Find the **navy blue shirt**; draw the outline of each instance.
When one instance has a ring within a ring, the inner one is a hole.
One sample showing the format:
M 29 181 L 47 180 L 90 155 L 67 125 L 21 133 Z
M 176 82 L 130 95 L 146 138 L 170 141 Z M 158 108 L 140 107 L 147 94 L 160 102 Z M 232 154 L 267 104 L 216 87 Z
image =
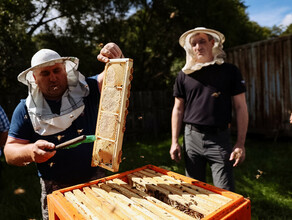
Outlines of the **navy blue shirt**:
M 34 130 L 25 104 L 25 100 L 21 100 L 14 112 L 12 117 L 11 126 L 9 132 L 9 136 L 20 139 L 28 140 L 33 143 L 41 139 L 54 143 L 56 145 L 81 135 L 94 135 L 95 133 L 98 110 L 100 95 L 99 88 L 98 90 L 97 76 L 86 78 L 90 91 L 88 96 L 84 98 L 85 109 L 83 113 L 74 121 L 70 127 L 63 131 L 54 135 L 44 136 L 37 134 Z M 75 148 L 69 149 L 58 150 L 55 155 L 46 162 L 42 163 L 37 163 L 38 172 L 41 177 L 47 180 L 54 180 L 63 183 L 80 183 L 88 181 L 96 173 L 98 169 L 103 169 L 98 167 L 91 167 L 91 163 L 93 147 L 93 143 L 85 143 L 87 144 L 82 144 Z M 59 103 L 54 104 L 56 105 L 60 107 Z M 50 106 L 54 105 L 51 101 Z
M 221 66 L 216 64 L 204 67 L 201 69 L 190 74 L 185 74 L 184 72 L 180 71 L 176 79 L 174 87 L 173 96 L 176 97 L 183 98 L 185 102 L 185 108 L 183 121 L 186 123 L 219 127 L 225 127 L 231 122 L 232 114 L 232 101 L 230 97 L 246 92 L 245 83 L 239 70 L 236 66 L 224 62 Z

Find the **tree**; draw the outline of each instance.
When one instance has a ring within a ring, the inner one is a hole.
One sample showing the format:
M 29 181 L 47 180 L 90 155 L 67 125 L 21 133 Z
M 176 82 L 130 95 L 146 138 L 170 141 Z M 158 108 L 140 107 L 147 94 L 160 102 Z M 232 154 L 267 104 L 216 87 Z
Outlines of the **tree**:
M 282 34 L 281 32 L 281 36 L 284 36 L 292 34 L 292 22 L 286 29 Z
M 31 20 L 31 13 L 34 9 L 34 7 L 29 0 L 2 0 L 0 3 L 0 66 L 1 76 L 0 80 L 1 88 L 1 97 L 5 98 L 6 91 L 11 91 L 12 86 L 16 92 L 20 87 L 15 87 L 16 81 L 16 75 L 20 73 L 23 69 L 21 68 L 28 63 L 25 58 L 28 51 L 33 47 L 29 37 L 26 33 L 27 23 L 22 21 Z
M 30 66 L 30 59 L 35 52 L 42 47 L 46 47 L 57 50 L 62 55 L 68 55 L 84 57 L 84 61 L 90 61 L 83 65 L 86 71 L 92 66 L 99 48 L 98 46 L 91 46 L 100 39 L 93 36 L 94 32 L 91 31 L 97 26 L 101 27 L 109 21 L 119 17 L 125 17 L 125 13 L 129 10 L 130 1 L 120 0 L 107 1 L 71 0 L 66 1 L 56 0 L 43 0 L 39 1 L 25 0 L 2 0 L 0 3 L 0 60 L 1 80 L 0 78 L 1 87 L 9 91 L 17 92 L 16 90 L 26 88 L 21 86 L 13 90 L 11 88 L 19 84 L 16 79 L 17 75 L 22 71 Z M 62 19 L 67 21 L 66 25 L 63 30 L 56 21 Z M 19 94 L 25 94 L 23 91 Z
M 0 44 L 2 45 L 0 54 L 1 82 L 6 88 L 11 88 L 16 82 L 16 75 L 21 71 L 29 67 L 29 59 L 38 49 L 46 47 L 56 50 L 63 56 L 75 56 L 80 58 L 80 71 L 86 75 L 92 75 L 102 70 L 103 65 L 96 61 L 96 56 L 100 49 L 102 44 L 112 41 L 117 43 L 121 48 L 126 56 L 134 59 L 135 79 L 132 86 L 133 90 L 164 89 L 171 88 L 178 70 L 184 65 L 185 53 L 178 43 L 179 36 L 184 32 L 194 27 L 203 26 L 219 30 L 226 35 L 225 48 L 264 39 L 270 35 L 269 29 L 261 27 L 254 22 L 250 22 L 245 11 L 246 7 L 241 0 L 219 0 L 215 1 L 207 0 L 179 0 L 114 0 L 108 1 L 98 0 L 94 1 L 88 0 L 42 0 L 38 1 L 26 0 L 3 0 L 0 4 L 1 13 L 0 18 Z M 65 21 L 61 27 L 60 21 Z M 10 25 L 5 26 L 8 20 Z

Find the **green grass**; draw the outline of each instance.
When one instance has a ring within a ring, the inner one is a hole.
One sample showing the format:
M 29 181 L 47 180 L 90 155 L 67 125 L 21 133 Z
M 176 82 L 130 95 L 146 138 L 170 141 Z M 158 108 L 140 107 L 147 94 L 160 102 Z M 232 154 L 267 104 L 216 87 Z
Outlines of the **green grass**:
M 0 182 L 0 219 L 14 220 L 35 219 L 41 219 L 40 198 L 40 186 L 35 165 L 31 163 L 29 166 L 23 167 L 8 166 L 4 161 L 3 154 L 1 157 L 0 173 L 1 171 Z
M 291 219 L 292 213 L 292 183 L 291 179 L 292 171 L 291 161 L 292 157 L 292 140 L 279 140 L 275 143 L 273 140 L 263 139 L 248 138 L 246 143 L 247 153 L 246 161 L 234 170 L 236 182 L 236 192 L 251 200 L 252 214 L 252 219 Z M 33 164 L 26 167 L 19 167 L 7 166 L 2 155 L 1 160 L 0 199 L 0 219 L 41 219 L 40 203 L 39 200 L 40 189 L 35 167 Z M 158 139 L 152 139 L 144 140 L 139 142 L 125 143 L 123 147 L 123 160 L 120 166 L 120 172 L 131 170 L 148 164 L 152 164 L 184 175 L 184 162 L 178 164 L 171 160 L 169 156 L 169 149 L 171 141 L 169 135 Z M 13 193 L 18 188 L 24 189 L 24 193 L 20 194 Z M 207 183 L 212 184 L 210 172 L 208 172 Z M 108 172 L 107 175 L 111 175 L 114 173 Z M 263 171 L 261 175 L 259 171 Z

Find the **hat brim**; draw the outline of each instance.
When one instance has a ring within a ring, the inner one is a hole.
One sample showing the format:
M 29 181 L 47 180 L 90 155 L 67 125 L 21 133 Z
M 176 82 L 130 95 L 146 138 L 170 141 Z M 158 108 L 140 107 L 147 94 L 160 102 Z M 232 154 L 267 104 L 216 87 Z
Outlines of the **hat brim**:
M 19 82 L 24 83 L 22 84 L 28 85 L 27 79 L 28 80 L 27 74 L 38 68 L 54 65 L 57 63 L 59 63 L 67 61 L 72 62 L 72 65 L 73 63 L 76 69 L 77 69 L 79 63 L 79 59 L 75 57 L 61 57 L 57 59 L 53 59 L 48 61 L 31 67 L 25 70 L 19 74 L 17 78 Z
M 203 33 L 208 34 L 219 40 L 219 43 L 223 44 L 225 40 L 225 38 L 223 34 L 218 31 L 211 29 L 199 27 L 188 31 L 182 34 L 180 38 L 179 39 L 179 43 L 183 48 L 185 45 L 185 41 L 188 35 L 193 35 L 197 33 Z

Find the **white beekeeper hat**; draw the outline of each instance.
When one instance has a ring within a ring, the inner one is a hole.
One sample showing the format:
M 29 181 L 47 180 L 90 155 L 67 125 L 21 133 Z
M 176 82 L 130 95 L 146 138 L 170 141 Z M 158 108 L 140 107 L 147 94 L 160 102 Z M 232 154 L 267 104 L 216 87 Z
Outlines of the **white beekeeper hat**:
M 225 40 L 225 36 L 221 33 L 215 30 L 206 28 L 204 27 L 197 27 L 197 28 L 189 30 L 182 34 L 180 38 L 179 37 L 179 42 L 182 47 L 184 47 L 186 43 L 186 40 L 188 40 L 194 35 L 198 33 L 203 33 L 211 35 L 214 39 L 216 43 L 217 42 L 222 45 L 223 44 Z
M 191 73 L 202 68 L 204 66 L 205 66 L 216 63 L 218 64 L 222 64 L 224 62 L 223 58 L 225 57 L 225 53 L 223 50 L 223 44 L 225 40 L 225 38 L 223 34 L 218 31 L 211 29 L 210 29 L 203 27 L 199 27 L 192 29 L 183 33 L 179 39 L 179 44 L 185 49 L 186 53 L 186 63 L 182 70 L 187 74 Z M 214 60 L 210 62 L 202 64 L 203 63 L 198 63 L 194 60 L 192 47 L 190 43 L 190 38 L 196 34 L 198 34 L 199 33 L 203 33 L 208 34 L 212 36 L 215 42 L 212 51 L 214 58 Z
M 28 96 L 26 99 L 26 107 L 35 132 L 41 135 L 51 135 L 63 131 L 69 127 L 72 123 L 83 111 L 85 107 L 83 100 L 89 93 L 89 88 L 84 76 L 77 70 L 79 62 L 79 59 L 74 57 L 62 57 L 55 51 L 48 49 L 42 49 L 35 53 L 31 60 L 31 67 L 22 72 L 18 76 L 18 81 L 28 86 Z M 35 81 L 33 75 L 33 71 L 37 68 L 55 65 L 58 63 L 64 63 L 66 67 L 68 88 L 62 96 L 61 103 L 60 112 L 59 114 L 53 113 L 50 107 Z
M 19 82 L 21 82 L 26 85 L 30 84 L 35 82 L 33 75 L 33 70 L 40 67 L 50 66 L 55 64 L 65 62 L 66 67 L 66 71 L 67 73 L 71 71 L 72 70 L 77 70 L 79 62 L 79 59 L 75 57 L 62 57 L 56 52 L 52 50 L 48 49 L 42 49 L 35 53 L 31 60 L 31 67 L 20 73 L 17 78 Z

